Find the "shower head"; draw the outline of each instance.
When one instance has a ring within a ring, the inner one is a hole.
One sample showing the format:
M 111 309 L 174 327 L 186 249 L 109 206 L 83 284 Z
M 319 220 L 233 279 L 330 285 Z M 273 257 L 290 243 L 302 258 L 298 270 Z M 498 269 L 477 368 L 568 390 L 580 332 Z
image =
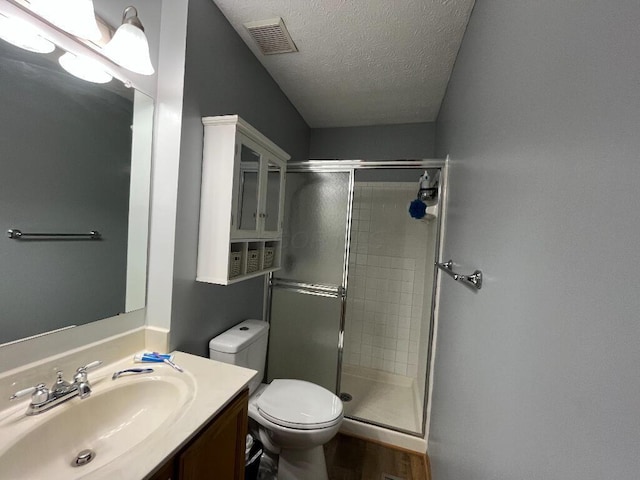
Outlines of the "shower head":
M 432 206 L 437 205 L 438 201 L 438 188 L 420 188 L 418 192 L 417 198 L 421 200 L 428 206 Z
M 437 205 L 438 201 L 438 179 L 430 176 L 427 170 L 425 170 L 424 174 L 420 177 L 419 182 L 419 189 L 417 194 L 417 198 L 423 202 L 428 206 L 432 206 Z

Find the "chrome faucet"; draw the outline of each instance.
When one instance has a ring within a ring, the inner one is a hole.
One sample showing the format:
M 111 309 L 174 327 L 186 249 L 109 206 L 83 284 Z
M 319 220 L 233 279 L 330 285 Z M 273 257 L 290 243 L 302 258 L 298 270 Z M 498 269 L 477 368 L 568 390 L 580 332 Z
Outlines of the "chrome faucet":
M 56 380 L 50 389 L 46 388 L 45 384 L 41 383 L 34 387 L 30 387 L 19 391 L 10 397 L 10 401 L 31 394 L 31 402 L 27 408 L 26 415 L 34 415 L 42 413 L 51 409 L 78 395 L 82 400 L 91 394 L 91 386 L 88 380 L 87 371 L 101 365 L 102 361 L 95 361 L 77 369 L 74 378 L 74 382 L 70 383 L 64 380 L 62 371 L 58 371 Z
M 91 386 L 88 380 L 87 370 L 98 366 L 103 362 L 99 361 L 95 361 L 83 367 L 78 368 L 74 376 L 74 381 L 73 385 L 75 385 L 77 389 L 77 395 L 82 399 L 88 397 L 91 393 Z

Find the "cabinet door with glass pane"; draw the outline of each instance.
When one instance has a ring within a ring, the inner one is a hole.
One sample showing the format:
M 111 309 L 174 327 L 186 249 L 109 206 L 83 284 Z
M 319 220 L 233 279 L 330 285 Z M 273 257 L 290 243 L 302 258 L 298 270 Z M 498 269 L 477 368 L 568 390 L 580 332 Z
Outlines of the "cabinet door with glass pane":
M 268 156 L 264 159 L 262 177 L 263 193 L 263 202 L 258 214 L 260 221 L 262 238 L 282 238 L 285 183 L 285 174 L 286 162 L 273 156 Z
M 238 135 L 236 147 L 236 161 L 234 185 L 235 195 L 234 210 L 232 214 L 232 239 L 251 239 L 276 238 L 282 235 L 282 215 L 284 200 L 285 161 L 276 157 L 255 142 L 243 135 Z
M 261 165 L 263 154 L 260 148 L 248 139 L 238 135 L 236 142 L 236 160 L 234 170 L 235 171 L 232 219 L 232 237 L 236 239 L 243 238 L 257 238 L 259 233 L 259 221 L 260 181 Z

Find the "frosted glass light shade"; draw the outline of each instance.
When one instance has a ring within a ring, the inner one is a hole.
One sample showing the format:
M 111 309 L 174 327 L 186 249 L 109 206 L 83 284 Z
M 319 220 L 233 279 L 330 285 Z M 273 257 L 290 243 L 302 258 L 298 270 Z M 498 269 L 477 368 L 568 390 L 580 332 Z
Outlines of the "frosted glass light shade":
M 80 79 L 94 83 L 107 83 L 112 80 L 113 77 L 108 73 L 104 71 L 104 67 L 99 63 L 89 58 L 81 56 L 77 56 L 68 52 L 59 57 L 59 63 L 66 71 Z
M 151 75 L 155 73 L 150 57 L 148 41 L 143 31 L 139 28 L 128 23 L 124 23 L 119 27 L 110 41 L 103 49 L 103 53 L 117 64 L 133 72 L 143 75 Z
M 55 45 L 51 42 L 40 35 L 35 29 L 25 22 L 18 19 L 0 16 L 0 38 L 18 47 L 32 52 L 41 53 L 52 53 L 55 49 Z
M 94 9 L 93 0 L 31 0 L 30 4 L 33 11 L 58 27 L 75 36 L 88 40 L 97 41 L 101 39 L 102 35 L 97 24 Z

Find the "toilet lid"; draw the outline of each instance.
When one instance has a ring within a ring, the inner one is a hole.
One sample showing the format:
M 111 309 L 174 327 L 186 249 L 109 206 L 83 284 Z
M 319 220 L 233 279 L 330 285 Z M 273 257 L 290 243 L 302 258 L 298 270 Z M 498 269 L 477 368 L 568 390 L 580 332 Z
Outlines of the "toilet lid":
M 258 411 L 265 418 L 278 425 L 296 429 L 314 429 L 332 426 L 342 417 L 343 409 L 342 401 L 335 395 L 326 389 L 315 384 L 306 381 L 286 379 L 276 379 L 271 382 L 257 400 Z

